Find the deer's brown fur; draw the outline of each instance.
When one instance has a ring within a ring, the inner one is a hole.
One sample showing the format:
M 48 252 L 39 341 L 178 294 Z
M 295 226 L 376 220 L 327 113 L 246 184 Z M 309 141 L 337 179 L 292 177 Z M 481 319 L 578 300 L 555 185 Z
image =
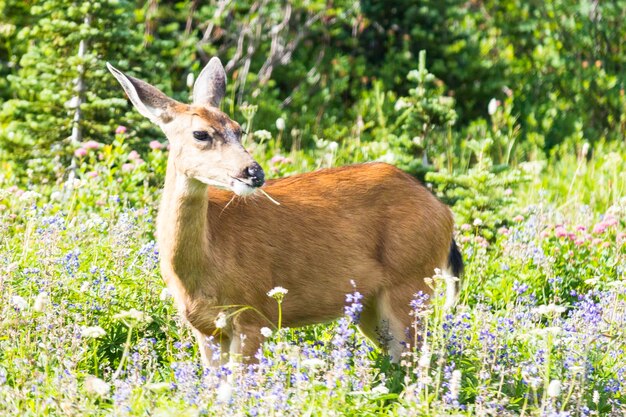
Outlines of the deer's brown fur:
M 209 103 L 219 103 L 220 85 L 210 87 L 210 96 L 203 96 L 201 91 L 194 91 L 194 104 L 190 106 L 170 100 L 163 104 L 160 92 L 132 90 L 148 88 L 112 69 L 141 113 L 159 124 L 170 140 L 171 148 L 157 226 L 157 237 L 161 255 L 162 274 L 181 312 L 197 334 L 205 361 L 211 361 L 205 338 L 220 331 L 222 345 L 233 354 L 252 360 L 261 343 L 261 328 L 276 325 L 278 306 L 266 293 L 279 285 L 289 290 L 282 305 L 283 325 L 292 327 L 329 321 L 343 314 L 346 294 L 353 291 L 352 280 L 365 299 L 360 327 L 374 342 L 382 328 L 389 333 L 386 345 L 394 359 L 398 359 L 410 322 L 409 303 L 416 291 L 430 292 L 423 279 L 433 275 L 434 268 L 447 268 L 453 232 L 453 219 L 451 211 L 411 176 L 388 164 L 373 163 L 322 170 L 266 182 L 264 189 L 279 205 L 259 193 L 237 198 L 232 192 L 207 185 L 215 182 L 236 191 L 236 182 L 246 181 L 239 173 L 254 162 L 239 142 L 240 130 L 238 125 Z M 238 310 L 234 306 L 254 307 L 229 318 L 224 329 L 215 329 L 218 313 Z M 225 78 L 213 60 L 201 75 L 225 82 Z M 211 144 L 194 142 L 191 133 L 199 129 L 211 132 Z M 212 79 L 208 78 L 199 83 L 206 88 Z

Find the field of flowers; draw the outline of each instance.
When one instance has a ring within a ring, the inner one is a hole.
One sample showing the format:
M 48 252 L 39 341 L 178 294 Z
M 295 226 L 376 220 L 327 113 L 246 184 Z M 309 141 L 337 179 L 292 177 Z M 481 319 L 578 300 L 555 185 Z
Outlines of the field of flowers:
M 346 294 L 346 316 L 329 325 L 300 329 L 282 329 L 267 336 L 258 364 L 202 368 L 192 335 L 179 319 L 159 273 L 153 226 L 167 152 L 163 143 L 153 142 L 145 156 L 129 149 L 124 142 L 127 129 L 119 127 L 112 146 L 88 142 L 76 151 L 77 169 L 59 183 L 16 186 L 5 179 L 0 185 L 0 415 L 233 416 L 369 416 L 378 415 L 423 416 L 477 415 L 484 416 L 622 416 L 626 411 L 626 198 L 623 172 L 618 161 L 615 182 L 603 183 L 607 161 L 602 156 L 555 165 L 519 190 L 510 217 L 498 219 L 498 229 L 488 230 L 483 218 L 458 225 L 457 236 L 466 264 L 459 303 L 451 312 L 443 309 L 442 278 L 433 271 L 434 297 L 416 294 L 411 308 L 418 339 L 407 350 L 400 364 L 392 364 L 360 335 L 355 327 L 361 307 L 360 293 Z M 317 163 L 299 154 L 266 156 L 257 151 L 259 159 L 271 175 L 314 169 Z M 319 158 L 329 165 L 340 150 L 334 144 Z

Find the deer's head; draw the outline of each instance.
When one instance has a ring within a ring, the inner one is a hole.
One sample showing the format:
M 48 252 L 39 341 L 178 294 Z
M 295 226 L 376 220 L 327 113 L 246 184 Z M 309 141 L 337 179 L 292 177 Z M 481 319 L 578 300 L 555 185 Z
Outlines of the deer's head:
M 241 127 L 218 108 L 225 94 L 226 76 L 224 69 L 218 58 L 212 58 L 197 78 L 193 91 L 193 103 L 189 105 L 180 103 L 168 97 L 152 85 L 123 73 L 107 63 L 107 67 L 120 83 L 137 110 L 161 128 L 170 142 L 170 158 L 177 175 L 182 175 L 205 184 L 229 189 L 238 195 L 251 194 L 264 183 L 264 172 L 260 166 L 241 145 Z

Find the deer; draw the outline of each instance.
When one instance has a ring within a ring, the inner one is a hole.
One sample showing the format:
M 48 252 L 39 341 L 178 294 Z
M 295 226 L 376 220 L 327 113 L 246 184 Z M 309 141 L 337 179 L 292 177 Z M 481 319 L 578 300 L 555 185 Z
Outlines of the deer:
M 409 339 L 407 332 L 411 323 L 409 303 L 416 292 L 433 293 L 426 281 L 437 267 L 459 278 L 463 265 L 461 254 L 453 238 L 454 222 L 451 210 L 414 177 L 389 164 L 373 162 L 320 170 L 266 181 L 264 171 L 241 143 L 242 127 L 219 109 L 226 90 L 226 73 L 219 59 L 215 56 L 205 66 L 195 81 L 191 104 L 183 104 L 167 96 L 149 83 L 125 74 L 107 63 L 107 67 L 120 84 L 137 111 L 158 126 L 168 139 L 170 148 L 156 226 L 161 273 L 182 317 L 189 325 L 197 341 L 202 360 L 208 366 L 216 365 L 210 338 L 219 331 L 222 354 L 218 363 L 238 358 L 247 363 L 256 363 L 263 338 L 261 329 L 277 321 L 277 304 L 267 293 L 277 286 L 289 290 L 281 305 L 284 326 L 295 327 L 329 322 L 343 315 L 346 294 L 354 291 L 353 284 L 363 296 L 363 308 L 358 326 L 362 333 L 397 361 Z M 250 306 L 245 311 L 232 315 L 232 306 Z M 382 341 L 378 334 L 382 329 L 389 334 Z M 218 327 L 215 322 L 219 317 L 228 319 Z M 271 200 L 258 193 L 261 188 Z

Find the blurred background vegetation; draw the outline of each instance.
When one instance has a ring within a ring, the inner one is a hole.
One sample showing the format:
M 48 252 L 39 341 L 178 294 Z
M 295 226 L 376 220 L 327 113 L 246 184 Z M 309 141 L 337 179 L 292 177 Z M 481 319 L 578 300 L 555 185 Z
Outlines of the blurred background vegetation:
M 213 55 L 221 58 L 230 79 L 223 109 L 249 131 L 247 145 L 274 175 L 284 175 L 323 166 L 375 160 L 390 162 L 428 182 L 449 203 L 456 204 L 462 220 L 489 219 L 511 199 L 512 189 L 558 161 L 591 158 L 598 148 L 606 152 L 622 148 L 626 123 L 624 88 L 626 57 L 623 40 L 626 35 L 626 1 L 568 0 L 536 0 L 475 1 L 447 0 L 337 1 L 305 0 L 134 1 L 0 0 L 0 127 L 0 174 L 5 182 L 22 183 L 61 180 L 80 163 L 73 152 L 88 140 L 111 145 L 117 124 L 129 127 L 124 146 L 147 152 L 150 141 L 163 136 L 133 109 L 104 65 L 108 60 L 124 71 L 148 81 L 180 101 L 188 101 L 193 78 Z

